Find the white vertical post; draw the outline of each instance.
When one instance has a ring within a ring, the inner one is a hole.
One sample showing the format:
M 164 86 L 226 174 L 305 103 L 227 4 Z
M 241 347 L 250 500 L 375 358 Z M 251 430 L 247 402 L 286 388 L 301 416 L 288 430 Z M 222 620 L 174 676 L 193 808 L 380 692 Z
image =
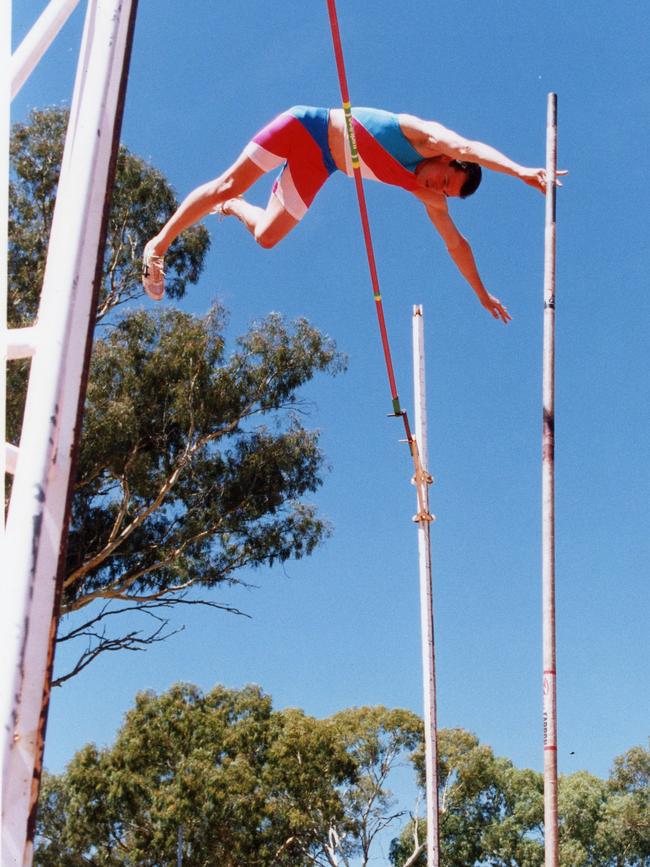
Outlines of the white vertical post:
M 543 706 L 545 867 L 558 867 L 557 755 L 556 668 L 555 582 L 554 437 L 555 414 L 555 316 L 556 250 L 556 181 L 557 159 L 557 95 L 550 92 L 547 105 L 546 169 L 547 175 L 545 225 L 544 302 L 543 354 L 543 424 L 542 447 L 542 572 L 543 594 Z
M 429 500 L 428 483 L 424 480 L 420 485 L 425 506 L 425 514 L 418 514 L 418 540 L 420 587 L 421 638 L 422 660 L 425 749 L 425 767 L 427 822 L 427 867 L 439 867 L 438 755 L 434 625 L 430 536 L 431 517 L 429 513 Z M 428 455 L 423 308 L 419 305 L 413 307 L 413 355 L 414 379 L 415 435 L 422 469 L 428 473 Z M 422 507 L 418 498 L 418 510 Z
M 88 336 L 94 320 L 93 299 L 99 249 L 103 249 L 102 228 L 105 217 L 109 168 L 114 151 L 118 115 L 135 0 L 89 0 L 52 226 L 39 313 L 39 339 L 32 363 L 19 451 L 6 528 L 7 555 L 0 624 L 4 645 L 0 675 L 3 751 L 2 864 L 30 865 L 32 854 L 27 832 L 33 776 L 39 753 L 39 726 L 61 547 L 65 538 L 64 522 L 74 444 L 79 434 L 77 419 L 87 353 Z

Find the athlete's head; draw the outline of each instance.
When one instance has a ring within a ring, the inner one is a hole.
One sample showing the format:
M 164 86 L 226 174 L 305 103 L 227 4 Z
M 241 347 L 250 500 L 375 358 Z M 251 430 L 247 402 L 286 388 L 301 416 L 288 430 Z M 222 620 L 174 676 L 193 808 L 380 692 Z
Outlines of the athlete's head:
M 448 197 L 459 197 L 464 198 L 474 193 L 481 181 L 481 171 L 480 166 L 474 163 L 452 160 L 445 156 L 439 156 L 422 160 L 417 167 L 415 172 L 419 185 L 426 188 L 443 194 Z
M 450 165 L 464 173 L 466 177 L 465 181 L 462 186 L 459 193 L 460 198 L 466 198 L 474 193 L 480 185 L 482 177 L 482 171 L 480 165 L 476 163 L 456 160 L 452 160 Z

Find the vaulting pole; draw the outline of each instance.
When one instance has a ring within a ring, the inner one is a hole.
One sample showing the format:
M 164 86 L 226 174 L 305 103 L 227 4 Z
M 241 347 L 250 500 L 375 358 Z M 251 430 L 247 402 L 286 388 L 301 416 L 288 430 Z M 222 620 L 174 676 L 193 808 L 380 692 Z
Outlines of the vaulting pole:
M 547 107 L 546 170 L 547 176 L 545 234 L 543 359 L 543 428 L 542 451 L 542 570 L 543 592 L 543 703 L 545 867 L 558 867 L 557 754 L 556 673 L 555 581 L 554 440 L 555 410 L 555 295 L 556 273 L 556 181 L 557 159 L 557 95 L 550 92 Z
M 362 178 L 361 163 L 357 146 L 341 37 L 335 0 L 326 0 L 331 30 L 335 59 L 341 94 L 349 148 L 369 269 L 386 368 L 391 394 L 393 411 L 391 415 L 402 419 L 407 443 L 415 466 L 415 483 L 418 489 L 419 513 L 425 513 L 421 463 L 416 441 L 412 434 L 407 411 L 400 406 L 385 320 L 367 207 Z
M 427 478 L 421 481 L 425 499 L 425 510 L 417 515 L 420 587 L 421 634 L 424 712 L 426 801 L 427 815 L 427 867 L 439 867 L 439 826 L 437 723 L 434 628 L 430 531 L 432 518 L 429 512 L 428 484 L 432 478 L 427 474 Z M 428 466 L 428 455 L 423 308 L 419 305 L 413 307 L 413 356 L 414 380 L 415 436 L 418 444 L 421 466 L 426 474 Z

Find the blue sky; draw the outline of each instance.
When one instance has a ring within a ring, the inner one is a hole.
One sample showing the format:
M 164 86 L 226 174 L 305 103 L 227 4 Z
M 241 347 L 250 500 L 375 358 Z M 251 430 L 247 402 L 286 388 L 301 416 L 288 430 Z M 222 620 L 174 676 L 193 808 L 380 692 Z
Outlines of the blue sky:
M 468 136 L 488 142 L 523 164 L 544 165 L 546 93 L 556 91 L 559 99 L 559 164 L 571 171 L 558 198 L 556 461 L 559 771 L 586 770 L 605 776 L 615 755 L 648 738 L 648 653 L 648 225 L 650 193 L 641 167 L 650 121 L 650 84 L 646 40 L 650 15 L 646 3 L 548 2 L 539 4 L 494 0 L 473 4 L 338 0 L 352 102 L 434 118 Z M 339 174 L 331 178 L 300 227 L 272 252 L 257 248 L 236 220 L 207 220 L 213 241 L 204 276 L 181 306 L 199 314 L 217 297 L 230 308 L 232 337 L 270 310 L 307 317 L 336 340 L 351 362 L 346 376 L 316 382 L 305 392 L 331 468 L 315 501 L 334 526 L 333 538 L 309 560 L 246 576 L 259 590 L 228 589 L 214 597 L 246 610 L 251 620 L 210 611 L 182 612 L 186 631 L 146 653 L 105 657 L 53 696 L 45 763 L 56 772 L 85 742 L 109 743 L 137 690 L 186 680 L 202 685 L 260 683 L 279 706 L 298 706 L 319 717 L 352 705 L 379 704 L 421 709 L 417 540 L 409 461 L 400 423 L 386 417 L 390 404 L 352 182 Z M 540 514 L 541 360 L 544 197 L 512 178 L 487 172 L 474 198 L 451 203 L 452 215 L 471 242 L 485 283 L 508 307 L 514 319 L 506 328 L 486 314 L 455 270 L 420 205 L 404 191 L 369 183 L 365 186 L 401 400 L 412 413 L 411 305 L 424 304 L 432 509 L 439 724 L 465 727 L 520 766 L 542 767 Z M 259 127 L 291 104 L 339 105 L 340 99 L 324 2 L 141 2 L 122 135 L 127 146 L 163 171 L 180 196 L 224 169 Z M 14 104 L 14 119 L 23 120 L 29 108 L 68 101 L 82 20 L 80 8 Z M 25 0 L 13 11 L 16 43 L 44 4 Z M 250 192 L 254 203 L 265 202 L 271 177 Z

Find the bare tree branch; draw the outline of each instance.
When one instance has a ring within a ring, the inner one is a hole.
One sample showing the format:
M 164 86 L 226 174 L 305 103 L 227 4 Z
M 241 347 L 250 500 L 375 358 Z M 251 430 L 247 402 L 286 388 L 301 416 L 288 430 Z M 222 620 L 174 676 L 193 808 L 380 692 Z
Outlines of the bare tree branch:
M 130 487 L 128 482 L 127 473 L 129 466 L 138 453 L 138 446 L 135 445 L 128 457 L 124 467 L 124 471 L 121 475 L 118 481 L 122 490 L 122 497 L 113 526 L 109 535 L 109 542 L 111 542 L 116 538 L 123 521 L 127 513 L 131 495 Z
M 413 830 L 413 851 L 402 867 L 411 867 L 417 860 L 426 847 L 426 841 L 420 843 L 419 836 L 419 825 L 420 827 L 419 808 L 420 799 L 418 795 L 416 802 L 415 813 L 411 815 Z
M 343 860 L 344 867 L 350 867 L 348 858 L 346 856 L 343 849 L 343 839 L 345 839 L 345 834 L 342 839 L 337 830 L 333 825 L 328 830 L 328 843 L 325 847 L 327 857 L 333 867 L 338 867 L 339 863 L 336 853 L 338 852 Z
M 100 632 L 91 632 L 83 633 L 89 637 L 89 643 L 87 649 L 82 653 L 74 667 L 67 673 L 52 680 L 52 686 L 59 686 L 78 674 L 98 657 L 103 652 L 124 650 L 138 651 L 149 645 L 163 641 L 175 634 L 184 630 L 184 626 L 178 629 L 162 634 L 169 621 L 164 620 L 154 632 L 142 638 L 137 630 L 117 638 L 107 638 L 104 629 Z M 97 640 L 97 644 L 93 646 L 91 644 L 92 640 Z
M 419 844 L 419 845 L 404 863 L 403 867 L 411 867 L 416 862 L 420 855 L 426 848 L 426 843 Z
M 57 636 L 57 642 L 64 642 L 87 637 L 88 644 L 71 670 L 53 680 L 52 686 L 59 686 L 79 673 L 96 659 L 102 653 L 121 650 L 140 651 L 153 644 L 161 642 L 184 630 L 185 625 L 173 630 L 167 630 L 169 619 L 160 616 L 154 612 L 159 609 L 180 605 L 198 605 L 221 610 L 242 616 L 249 617 L 246 613 L 232 606 L 207 600 L 193 600 L 182 596 L 171 599 L 160 599 L 110 609 L 110 602 L 106 603 L 96 616 L 75 627 L 65 634 Z M 143 635 L 143 631 L 134 630 L 118 637 L 108 636 L 104 622 L 107 618 L 129 612 L 144 613 L 158 622 L 158 626 L 151 633 Z

